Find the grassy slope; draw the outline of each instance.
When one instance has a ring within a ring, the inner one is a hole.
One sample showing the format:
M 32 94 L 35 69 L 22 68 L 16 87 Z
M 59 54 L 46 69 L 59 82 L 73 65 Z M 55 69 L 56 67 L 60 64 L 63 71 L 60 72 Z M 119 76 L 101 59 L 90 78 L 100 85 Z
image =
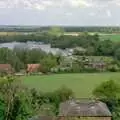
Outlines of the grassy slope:
M 23 83 L 28 86 L 32 88 L 36 88 L 45 92 L 53 91 L 53 90 L 57 89 L 62 86 L 64 85 L 70 88 L 74 91 L 76 96 L 79 97 L 84 97 L 82 98 L 91 97 L 92 95 L 92 90 L 98 85 L 102 82 L 108 80 L 112 79 L 113 80 L 117 80 L 115 81 L 120 82 L 120 73 L 97 73 L 93 74 L 60 74 L 56 75 L 40 76 L 35 76 L 23 77 Z

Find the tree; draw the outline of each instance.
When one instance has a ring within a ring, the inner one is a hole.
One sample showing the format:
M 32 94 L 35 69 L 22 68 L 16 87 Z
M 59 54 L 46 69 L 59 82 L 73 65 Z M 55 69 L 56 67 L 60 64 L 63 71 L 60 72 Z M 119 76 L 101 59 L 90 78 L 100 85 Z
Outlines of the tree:
M 40 61 L 41 66 L 42 65 L 44 73 L 45 72 L 50 72 L 51 68 L 56 67 L 58 63 L 57 62 L 57 58 L 50 54 L 49 54 L 41 60 Z
M 120 85 L 115 82 L 116 81 L 110 80 L 105 82 L 104 82 L 101 84 L 96 88 L 95 89 L 93 92 L 93 96 L 94 95 L 99 98 L 106 99 L 110 99 L 119 97 L 120 93 L 119 94 L 120 90 Z
M 101 41 L 97 42 L 96 47 L 95 45 L 96 51 L 96 55 L 101 55 L 108 56 L 112 56 L 113 54 L 113 52 L 114 48 L 113 50 L 114 44 L 112 41 L 108 40 L 103 40 L 105 41 Z
M 5 120 L 5 103 L 3 99 L 1 97 L 0 99 L 0 120 Z
M 90 47 L 87 48 L 86 54 L 89 55 L 94 55 L 95 53 L 95 48 L 90 46 Z
M 58 36 L 63 35 L 64 31 L 63 28 L 62 28 L 55 26 L 53 27 L 52 27 L 48 30 L 48 34 L 54 36 Z
M 13 68 L 17 71 L 19 71 L 22 67 L 23 66 L 22 63 L 13 51 L 7 48 L 0 48 L 0 63 L 5 64 L 11 64 Z
M 115 59 L 116 57 L 119 61 L 120 59 L 120 48 L 118 48 L 115 52 Z
M 51 93 L 47 93 L 46 96 L 47 99 L 48 97 L 48 101 L 53 104 L 55 109 L 54 108 L 54 113 L 57 115 L 59 111 L 59 107 L 60 103 L 70 99 L 71 98 L 75 97 L 74 96 L 74 95 L 73 91 L 65 86 L 60 87 L 58 90 L 57 90 Z
M 21 80 L 15 79 L 17 78 L 11 76 L 7 76 L 7 77 L 0 78 L 0 95 L 2 98 L 2 99 L 0 98 L 0 101 L 5 101 L 1 103 L 3 105 L 1 106 L 0 104 L 0 109 L 2 106 L 2 112 L 0 113 L 4 113 L 4 120 L 26 120 L 30 115 L 31 114 L 32 116 L 33 110 L 31 106 L 31 96 L 30 98 L 29 94 L 25 88 L 21 86 L 20 81 Z
M 120 116 L 120 85 L 115 82 L 116 81 L 111 80 L 109 81 L 104 82 L 96 88 L 95 89 L 93 92 L 93 95 L 98 98 L 102 101 L 106 103 L 110 110 L 111 111 L 113 120 L 119 120 Z

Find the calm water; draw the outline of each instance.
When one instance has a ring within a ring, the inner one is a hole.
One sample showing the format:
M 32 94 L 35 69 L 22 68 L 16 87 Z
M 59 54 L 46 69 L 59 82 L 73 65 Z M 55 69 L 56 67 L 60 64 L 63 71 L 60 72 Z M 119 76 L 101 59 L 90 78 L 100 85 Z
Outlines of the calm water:
M 66 56 L 68 54 L 66 50 L 62 50 L 58 48 L 51 48 L 51 45 L 50 44 L 46 44 L 39 42 L 31 42 L 23 43 L 17 42 L 14 42 L 10 43 L 4 43 L 0 44 L 0 48 L 6 47 L 10 49 L 14 49 L 15 47 L 20 48 L 34 49 L 34 48 L 43 50 L 44 51 L 47 53 L 58 54 L 63 54 L 61 55 Z

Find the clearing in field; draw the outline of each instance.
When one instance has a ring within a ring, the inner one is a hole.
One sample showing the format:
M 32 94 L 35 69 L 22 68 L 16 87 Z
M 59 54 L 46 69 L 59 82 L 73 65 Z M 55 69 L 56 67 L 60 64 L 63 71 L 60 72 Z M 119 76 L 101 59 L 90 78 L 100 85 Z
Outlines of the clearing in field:
M 76 97 L 81 98 L 85 98 L 92 97 L 92 92 L 95 87 L 104 81 L 110 80 L 114 80 L 119 83 L 120 83 L 120 73 L 100 73 L 88 74 L 84 74 L 80 73 L 82 74 L 59 74 L 51 75 L 35 76 L 27 76 L 23 77 L 23 83 L 29 87 L 31 88 L 35 88 L 40 90 L 44 92 L 49 92 L 57 89 L 61 87 L 62 86 L 67 86 L 67 87 L 72 89 L 76 96 Z

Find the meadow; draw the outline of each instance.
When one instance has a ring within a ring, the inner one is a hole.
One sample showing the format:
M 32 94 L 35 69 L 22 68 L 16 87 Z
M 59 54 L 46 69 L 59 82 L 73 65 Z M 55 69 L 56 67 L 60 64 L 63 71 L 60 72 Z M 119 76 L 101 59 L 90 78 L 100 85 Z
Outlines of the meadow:
M 89 73 L 80 73 L 76 74 L 61 74 L 49 75 L 33 76 L 25 76 L 21 79 L 23 79 L 23 84 L 30 88 L 35 88 L 39 90 L 44 92 L 48 92 L 53 91 L 61 87 L 62 86 L 66 86 L 71 89 L 72 89 L 75 94 L 76 97 L 79 98 L 84 98 L 93 97 L 92 93 L 93 89 L 99 85 L 101 83 L 108 80 L 114 80 L 119 83 L 120 83 L 120 73 Z
M 6 36 L 7 34 L 7 36 L 20 35 L 22 33 L 18 32 L 0 32 L 0 36 Z
M 101 40 L 112 40 L 114 42 L 119 42 L 120 40 L 120 34 L 112 33 L 107 34 L 109 33 L 106 34 L 106 33 L 95 32 L 97 33 L 93 32 L 88 32 L 89 36 L 90 35 L 98 34 L 99 35 Z M 66 32 L 65 35 L 70 35 L 74 36 L 83 35 L 83 32 Z
M 100 37 L 101 40 L 112 40 L 114 42 L 119 42 L 120 40 L 120 34 L 101 34 Z

